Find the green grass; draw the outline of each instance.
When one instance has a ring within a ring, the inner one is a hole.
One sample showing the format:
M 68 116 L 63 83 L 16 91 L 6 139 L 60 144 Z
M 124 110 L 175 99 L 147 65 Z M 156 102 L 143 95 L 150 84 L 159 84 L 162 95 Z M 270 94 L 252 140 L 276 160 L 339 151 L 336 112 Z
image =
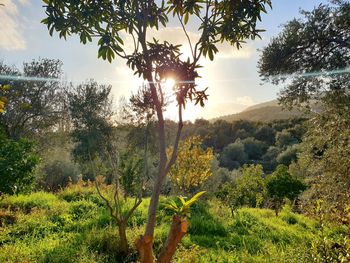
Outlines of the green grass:
M 28 195 L 6 196 L 0 201 L 0 262 L 137 262 L 137 253 L 132 246 L 127 256 L 119 254 L 117 228 L 109 213 L 91 185 L 86 187 L 74 186 L 55 194 L 41 192 L 33 193 Z M 283 210 L 277 218 L 273 211 L 264 209 L 241 208 L 231 217 L 229 209 L 217 200 L 209 200 L 194 205 L 191 215 L 189 232 L 184 238 L 174 258 L 174 262 L 308 262 L 312 262 L 310 251 L 312 242 L 317 238 L 320 232 L 320 224 L 304 216 L 292 213 L 289 209 Z M 130 244 L 143 232 L 149 200 L 145 199 L 130 220 L 127 233 Z M 154 250 L 158 252 L 166 238 L 171 220 L 161 212 L 155 232 Z M 350 230 L 346 227 L 326 227 L 327 236 L 337 237 Z M 127 200 L 123 206 L 128 207 L 132 205 L 133 200 Z

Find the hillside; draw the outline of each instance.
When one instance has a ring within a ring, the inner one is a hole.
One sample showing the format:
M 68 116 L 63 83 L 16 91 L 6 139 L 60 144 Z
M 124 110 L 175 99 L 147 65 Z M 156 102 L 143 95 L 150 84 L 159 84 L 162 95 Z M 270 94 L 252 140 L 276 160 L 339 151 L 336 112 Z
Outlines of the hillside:
M 259 104 L 251 106 L 239 113 L 227 115 L 215 118 L 210 121 L 223 120 L 230 122 L 241 120 L 258 121 L 265 122 L 269 122 L 274 120 L 289 119 L 289 118 L 307 116 L 306 114 L 299 110 L 295 109 L 291 110 L 285 110 L 280 106 L 276 100 L 266 102 Z

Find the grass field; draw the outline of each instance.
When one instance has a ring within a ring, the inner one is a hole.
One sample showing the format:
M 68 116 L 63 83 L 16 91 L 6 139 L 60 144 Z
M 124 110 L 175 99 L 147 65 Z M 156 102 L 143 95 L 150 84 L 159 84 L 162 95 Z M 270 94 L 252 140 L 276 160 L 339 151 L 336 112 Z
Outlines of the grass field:
M 100 198 L 93 187 L 72 187 L 55 194 L 43 192 L 38 192 L 27 195 L 5 196 L 0 202 L 0 262 L 55 262 L 59 263 L 72 262 L 137 262 L 137 253 L 132 243 L 142 233 L 146 219 L 148 200 L 144 200 L 129 222 L 128 238 L 131 245 L 130 252 L 127 256 L 120 256 L 118 249 L 118 236 L 116 226 Z M 323 227 L 317 222 L 301 215 L 295 214 L 285 208 L 277 218 L 273 211 L 265 209 L 242 208 L 238 210 L 233 219 L 230 215 L 229 209 L 215 199 L 201 202 L 194 206 L 191 215 L 189 233 L 185 236 L 173 262 L 312 262 L 312 255 L 316 241 L 326 235 L 335 239 L 350 230 L 345 227 Z M 155 251 L 159 250 L 167 235 L 170 219 L 161 211 L 161 215 L 156 230 Z

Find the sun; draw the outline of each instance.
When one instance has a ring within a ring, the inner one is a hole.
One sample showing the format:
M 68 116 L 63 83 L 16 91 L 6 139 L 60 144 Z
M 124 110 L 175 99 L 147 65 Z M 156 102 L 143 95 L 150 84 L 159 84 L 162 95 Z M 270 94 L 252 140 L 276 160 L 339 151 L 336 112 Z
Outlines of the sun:
M 174 79 L 172 78 L 167 78 L 164 82 L 164 86 L 166 90 L 170 90 L 173 89 L 176 83 Z

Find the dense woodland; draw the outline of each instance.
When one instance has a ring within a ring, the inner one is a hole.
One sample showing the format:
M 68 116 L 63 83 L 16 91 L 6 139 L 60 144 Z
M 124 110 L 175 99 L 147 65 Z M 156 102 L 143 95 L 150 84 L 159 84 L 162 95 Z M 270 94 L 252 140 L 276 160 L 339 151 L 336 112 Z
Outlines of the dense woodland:
M 206 91 L 197 90 L 188 80 L 198 77 L 196 70 L 198 58 L 194 52 L 192 63 L 179 60 L 177 48 L 168 43 L 148 42 L 148 53 L 138 51 L 126 58 L 129 66 L 151 84 L 142 87 L 128 99 L 112 100 L 111 86 L 98 83 L 92 79 L 77 85 L 63 81 L 63 63 L 58 59 L 42 58 L 24 62 L 21 68 L 0 61 L 0 76 L 10 76 L 0 79 L 0 262 L 153 262 L 154 257 L 159 262 L 350 262 L 349 226 L 350 222 L 350 118 L 349 71 L 339 72 L 350 67 L 350 4 L 345 1 L 334 1 L 301 13 L 302 18 L 286 22 L 281 31 L 261 53 L 258 69 L 262 79 L 283 86 L 278 100 L 283 107 L 296 109 L 306 114 L 285 119 L 251 121 L 244 119 L 234 121 L 197 119 L 193 122 L 183 121 L 181 113 L 187 103 L 193 102 L 205 107 Z M 43 20 L 52 35 L 55 30 L 63 37 L 78 33 L 84 45 L 95 35 L 104 35 L 99 42 L 99 57 L 111 61 L 117 56 L 123 58 L 122 41 L 117 33 L 101 26 L 106 24 L 104 11 L 114 7 L 113 1 L 105 1 L 99 9 L 86 10 L 83 1 L 73 9 L 68 1 L 45 1 L 47 17 Z M 221 34 L 222 39 L 240 47 L 240 38 L 256 37 L 255 24 L 259 15 L 244 1 L 236 6 L 247 27 L 238 32 L 239 38 L 225 31 L 225 12 L 232 7 L 223 0 L 221 7 L 211 11 L 223 19 L 222 24 L 207 28 L 198 47 L 198 52 L 212 60 L 217 52 L 215 35 Z M 180 121 L 164 120 L 162 113 L 168 108 L 161 89 L 148 78 L 164 78 L 167 71 L 178 72 L 185 84 L 176 86 L 175 91 Z M 167 23 L 164 6 L 144 4 L 155 14 L 147 25 L 135 23 L 141 46 L 143 30 Z M 201 2 L 183 7 L 175 1 L 169 1 L 168 8 L 175 15 L 200 16 Z M 146 7 L 127 0 L 121 8 L 122 16 Z M 85 21 L 73 25 L 65 21 L 69 15 Z M 260 12 L 264 12 L 270 1 L 258 1 Z M 115 41 L 105 39 L 106 33 L 114 35 Z M 150 61 L 157 68 L 148 73 Z M 239 28 L 240 24 L 231 21 L 229 26 Z M 207 13 L 203 29 L 211 18 Z M 314 112 L 310 104 L 316 104 L 319 110 Z

